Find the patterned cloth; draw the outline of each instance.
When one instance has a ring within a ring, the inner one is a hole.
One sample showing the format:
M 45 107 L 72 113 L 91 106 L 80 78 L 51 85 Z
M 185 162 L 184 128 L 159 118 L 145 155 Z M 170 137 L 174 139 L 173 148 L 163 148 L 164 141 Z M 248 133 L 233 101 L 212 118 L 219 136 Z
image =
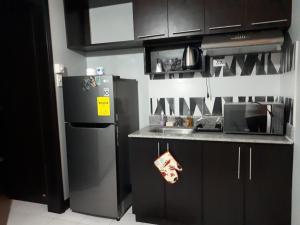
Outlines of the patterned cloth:
M 180 172 L 183 170 L 181 166 L 174 158 L 168 150 L 167 152 L 160 156 L 154 163 L 156 167 L 157 167 L 161 174 L 167 182 L 173 184 L 177 182 L 179 178 L 178 179 L 178 175 L 177 171 L 181 171 Z

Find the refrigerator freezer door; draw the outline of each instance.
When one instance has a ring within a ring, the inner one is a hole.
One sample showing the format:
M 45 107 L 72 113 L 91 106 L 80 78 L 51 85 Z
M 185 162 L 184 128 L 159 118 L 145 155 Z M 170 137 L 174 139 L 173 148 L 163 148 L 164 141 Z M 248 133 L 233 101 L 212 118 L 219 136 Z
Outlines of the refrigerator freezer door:
M 66 125 L 68 163 L 70 194 L 70 203 L 72 211 L 88 214 L 112 218 L 118 218 L 117 180 L 116 169 L 116 155 L 115 132 L 115 127 L 113 124 L 103 128 L 91 128 L 73 127 L 67 123 Z
M 114 93 L 114 76 L 78 76 L 76 77 L 64 77 L 63 80 L 64 107 L 65 113 L 65 121 L 71 123 L 115 123 Z

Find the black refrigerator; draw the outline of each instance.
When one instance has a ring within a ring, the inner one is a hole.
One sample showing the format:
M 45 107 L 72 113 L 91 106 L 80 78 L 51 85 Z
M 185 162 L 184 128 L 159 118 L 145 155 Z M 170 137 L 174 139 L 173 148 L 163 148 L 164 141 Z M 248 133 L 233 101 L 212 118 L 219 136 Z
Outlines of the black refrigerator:
M 63 88 L 67 149 L 69 181 L 70 193 L 70 206 L 73 211 L 93 215 L 110 218 L 120 219 L 121 217 L 131 205 L 131 187 L 129 169 L 129 151 L 128 134 L 138 129 L 138 99 L 137 80 L 122 79 L 117 76 L 74 76 L 74 77 L 63 77 Z

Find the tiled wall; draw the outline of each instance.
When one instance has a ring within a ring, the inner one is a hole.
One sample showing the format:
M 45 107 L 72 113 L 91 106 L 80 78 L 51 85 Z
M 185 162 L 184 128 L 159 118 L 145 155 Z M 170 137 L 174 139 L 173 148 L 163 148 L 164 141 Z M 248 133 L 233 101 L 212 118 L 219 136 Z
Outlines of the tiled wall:
M 283 51 L 279 53 L 266 53 L 248 54 L 217 57 L 224 59 L 226 63 L 225 67 L 216 67 L 210 66 L 204 74 L 197 73 L 158 75 L 151 76 L 149 88 L 150 98 L 150 107 L 151 115 L 160 115 L 162 111 L 167 115 L 176 116 L 180 115 L 183 116 L 190 115 L 194 116 L 209 115 L 222 115 L 224 102 L 250 102 L 254 101 L 261 102 L 280 102 L 286 104 L 286 121 L 293 124 L 293 99 L 281 96 L 280 89 L 280 76 L 285 76 L 285 73 L 293 69 L 294 51 L 294 45 L 285 43 Z M 179 82 L 171 82 L 170 79 L 175 80 Z M 212 65 L 213 58 L 210 59 Z
M 180 98 L 170 98 L 150 99 L 150 103 L 151 115 L 159 115 L 163 112 L 165 114 L 169 116 L 189 116 L 218 115 L 223 115 L 223 109 L 224 103 L 239 102 L 278 102 L 286 104 L 286 121 L 293 125 L 293 99 L 289 98 L 285 98 L 281 96 L 252 96 L 248 97 L 244 96 L 240 96 L 238 97 L 216 97 L 210 98 L 202 97 Z

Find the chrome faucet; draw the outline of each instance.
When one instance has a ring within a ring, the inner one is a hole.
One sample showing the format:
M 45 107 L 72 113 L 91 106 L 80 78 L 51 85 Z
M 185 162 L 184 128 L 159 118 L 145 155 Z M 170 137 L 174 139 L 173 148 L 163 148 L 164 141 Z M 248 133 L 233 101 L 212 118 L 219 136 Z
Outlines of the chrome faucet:
M 167 117 L 162 110 L 160 120 L 160 124 L 161 126 L 165 126 L 167 121 Z

